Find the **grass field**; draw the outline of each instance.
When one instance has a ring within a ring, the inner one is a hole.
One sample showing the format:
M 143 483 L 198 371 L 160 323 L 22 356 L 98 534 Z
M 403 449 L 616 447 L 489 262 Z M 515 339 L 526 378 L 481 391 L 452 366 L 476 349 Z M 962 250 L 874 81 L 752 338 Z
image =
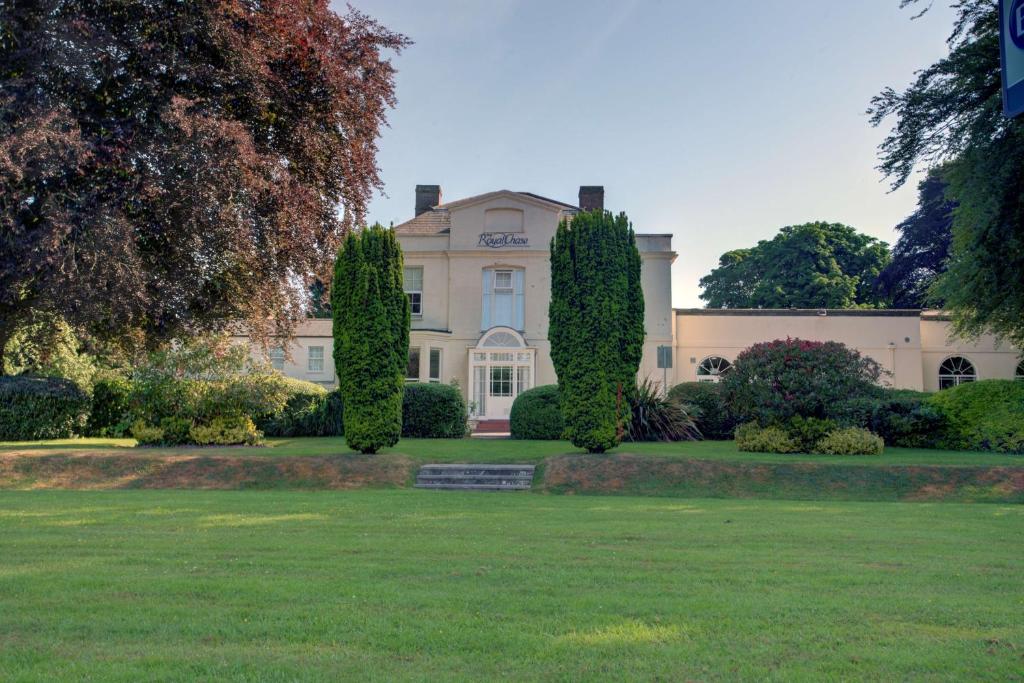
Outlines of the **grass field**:
M 624 443 L 613 452 L 676 459 L 702 459 L 757 463 L 808 463 L 876 466 L 931 465 L 954 466 L 1024 466 L 1024 456 L 992 453 L 889 448 L 880 456 L 829 456 L 798 454 L 782 455 L 738 452 L 734 441 L 705 441 L 668 443 Z M 100 453 L 135 453 L 145 455 L 218 454 L 268 457 L 321 456 L 351 454 L 341 437 L 269 439 L 264 447 L 194 448 L 133 448 L 135 441 L 130 439 L 75 439 L 35 442 L 0 442 L 0 452 L 19 452 L 35 454 L 79 452 Z M 550 457 L 582 451 L 563 441 L 539 441 L 456 439 L 403 439 L 395 447 L 382 450 L 381 456 L 405 456 L 417 462 L 474 462 L 539 463 Z
M 64 491 L 0 493 L 0 680 L 447 680 L 451 679 L 872 680 L 1019 680 L 1024 670 L 1024 506 L 705 500 L 370 490 L 353 492 Z

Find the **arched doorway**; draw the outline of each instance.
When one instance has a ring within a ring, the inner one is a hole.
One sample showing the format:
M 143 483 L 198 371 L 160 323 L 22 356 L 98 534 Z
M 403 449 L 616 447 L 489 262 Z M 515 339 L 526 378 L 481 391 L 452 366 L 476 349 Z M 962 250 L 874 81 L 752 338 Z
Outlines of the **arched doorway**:
M 525 338 L 517 331 L 509 327 L 499 326 L 490 329 L 483 333 L 476 345 L 469 350 L 470 407 L 472 416 L 482 420 L 508 420 L 512 404 L 518 395 L 531 387 L 535 376 L 536 349 L 527 346 Z

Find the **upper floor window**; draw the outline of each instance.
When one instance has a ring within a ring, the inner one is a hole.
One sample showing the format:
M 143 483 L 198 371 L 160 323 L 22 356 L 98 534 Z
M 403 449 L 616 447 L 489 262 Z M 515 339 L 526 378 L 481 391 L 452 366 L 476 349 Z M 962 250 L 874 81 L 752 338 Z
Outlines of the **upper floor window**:
M 940 366 L 939 373 L 939 389 L 945 389 L 957 386 L 963 383 L 972 382 L 977 380 L 977 374 L 974 366 L 968 359 L 957 356 L 947 358 Z
M 272 366 L 275 370 L 282 371 L 284 370 L 285 354 L 284 349 L 280 347 L 276 347 L 268 349 L 268 357 Z
M 324 346 L 309 346 L 308 364 L 307 367 L 309 372 L 314 373 L 320 373 L 324 372 Z
M 703 359 L 697 369 L 698 382 L 718 382 L 722 375 L 726 374 L 732 367 L 729 361 L 721 357 L 714 356 Z
M 481 329 L 485 330 L 498 326 L 504 326 L 519 330 L 524 330 L 524 271 L 515 269 L 484 269 L 483 274 L 482 314 Z
M 404 267 L 403 279 L 404 290 L 408 297 L 410 302 L 410 310 L 412 316 L 422 316 L 423 276 L 423 267 Z

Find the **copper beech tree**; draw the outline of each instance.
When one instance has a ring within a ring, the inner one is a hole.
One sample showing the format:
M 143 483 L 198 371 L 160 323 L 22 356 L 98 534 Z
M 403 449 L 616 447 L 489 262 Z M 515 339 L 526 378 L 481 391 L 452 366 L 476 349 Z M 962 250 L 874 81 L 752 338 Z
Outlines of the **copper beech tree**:
M 375 145 L 389 108 L 394 106 L 394 70 L 388 58 L 409 42 L 352 8 L 342 17 L 330 10 L 326 0 L 201 0 L 185 3 L 162 0 L 56 0 L 33 2 L 0 1 L 0 348 L 28 312 L 56 313 L 98 339 L 142 339 L 150 343 L 218 328 L 232 321 L 249 321 L 256 334 L 286 330 L 301 313 L 310 281 L 328 276 L 334 253 L 348 227 L 363 220 L 369 198 L 380 185 Z

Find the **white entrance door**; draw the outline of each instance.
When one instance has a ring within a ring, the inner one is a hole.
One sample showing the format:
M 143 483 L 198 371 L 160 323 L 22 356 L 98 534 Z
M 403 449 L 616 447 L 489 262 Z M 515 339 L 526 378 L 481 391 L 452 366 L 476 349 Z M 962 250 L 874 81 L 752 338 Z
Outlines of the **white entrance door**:
M 487 419 L 502 420 L 508 419 L 515 396 L 515 370 L 513 365 L 493 365 L 488 367 L 486 413 Z

